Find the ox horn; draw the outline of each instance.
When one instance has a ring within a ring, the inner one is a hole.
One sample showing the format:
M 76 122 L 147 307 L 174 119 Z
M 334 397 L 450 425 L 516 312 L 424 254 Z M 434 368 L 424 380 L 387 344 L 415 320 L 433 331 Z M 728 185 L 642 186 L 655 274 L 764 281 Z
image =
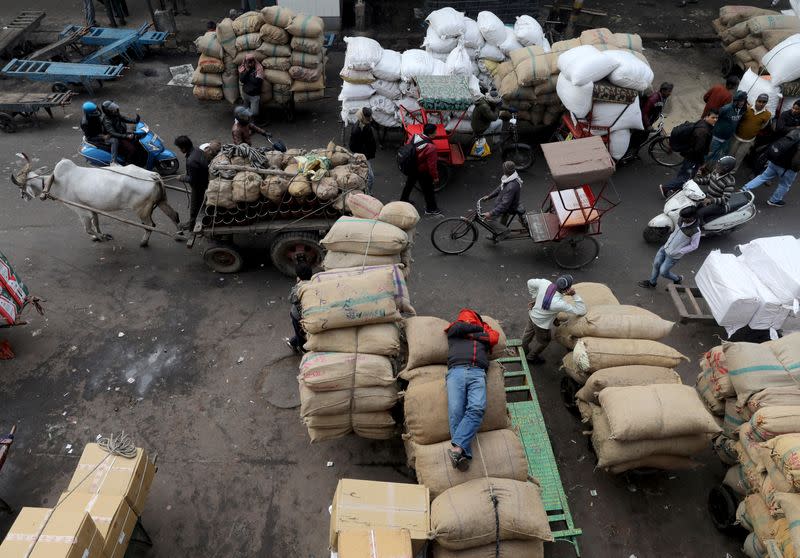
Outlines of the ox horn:
M 24 185 L 27 180 L 27 176 L 31 169 L 32 165 L 31 161 L 25 153 L 17 153 L 16 156 L 22 159 L 24 159 L 25 163 L 22 169 L 17 173 L 12 173 L 11 179 L 13 183 L 20 187 Z

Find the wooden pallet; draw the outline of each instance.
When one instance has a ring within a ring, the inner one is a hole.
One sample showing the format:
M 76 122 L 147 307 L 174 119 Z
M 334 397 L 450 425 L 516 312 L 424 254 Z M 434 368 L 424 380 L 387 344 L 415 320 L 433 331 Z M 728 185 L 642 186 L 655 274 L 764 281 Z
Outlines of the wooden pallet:
M 681 285 L 669 284 L 667 290 L 680 316 L 680 322 L 685 323 L 688 321 L 706 321 L 716 323 L 714 316 L 710 314 L 704 301 L 702 294 L 698 288 Z
M 27 34 L 31 32 L 38 27 L 42 20 L 46 15 L 44 11 L 36 10 L 20 11 L 9 24 L 0 28 L 0 55 L 8 53 L 15 47 L 26 39 Z

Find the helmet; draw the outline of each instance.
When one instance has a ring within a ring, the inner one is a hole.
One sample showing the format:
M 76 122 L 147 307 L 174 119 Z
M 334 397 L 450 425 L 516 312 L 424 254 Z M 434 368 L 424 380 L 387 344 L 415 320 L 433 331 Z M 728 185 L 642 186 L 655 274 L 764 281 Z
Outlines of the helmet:
M 235 108 L 234 112 L 234 116 L 237 121 L 242 124 L 249 124 L 252 116 L 251 112 L 248 108 L 241 106 Z
M 98 108 L 96 104 L 92 102 L 88 101 L 84 103 L 83 102 L 82 108 L 85 114 L 89 115 L 93 115 L 97 113 L 98 112 Z
M 102 103 L 101 108 L 102 106 L 102 111 L 106 114 L 119 114 L 119 106 L 114 102 L 110 100 L 107 100 Z
M 716 167 L 716 172 L 720 175 L 727 174 L 732 171 L 733 171 L 736 165 L 736 158 L 729 155 L 721 157 L 717 162 Z

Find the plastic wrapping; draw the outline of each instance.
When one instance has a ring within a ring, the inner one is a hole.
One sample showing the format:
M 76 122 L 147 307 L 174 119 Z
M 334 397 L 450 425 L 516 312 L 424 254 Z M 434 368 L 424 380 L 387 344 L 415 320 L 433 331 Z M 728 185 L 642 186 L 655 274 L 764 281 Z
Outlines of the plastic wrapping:
M 756 288 L 749 282 L 741 278 L 749 276 L 748 268 L 732 254 L 723 254 L 718 250 L 713 250 L 708 255 L 696 275 L 696 282 L 714 317 L 718 324 L 726 329 L 729 336 L 739 329 L 749 324 L 760 307 L 761 303 Z

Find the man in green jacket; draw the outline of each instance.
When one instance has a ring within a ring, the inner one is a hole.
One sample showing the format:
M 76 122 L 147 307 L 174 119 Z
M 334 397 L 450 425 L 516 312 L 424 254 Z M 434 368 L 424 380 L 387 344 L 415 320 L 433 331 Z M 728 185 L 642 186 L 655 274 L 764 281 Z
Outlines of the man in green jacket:
M 476 137 L 499 133 L 502 128 L 502 121 L 499 117 L 500 107 L 502 101 L 496 90 L 491 90 L 490 92 L 482 96 L 476 101 L 471 120 L 471 124 L 472 130 Z
M 743 91 L 738 91 L 734 96 L 732 102 L 721 107 L 718 120 L 712 131 L 712 138 L 709 154 L 706 159 L 707 167 L 711 168 L 715 162 L 727 153 L 730 142 L 736 132 L 737 128 L 747 109 L 747 93 Z

